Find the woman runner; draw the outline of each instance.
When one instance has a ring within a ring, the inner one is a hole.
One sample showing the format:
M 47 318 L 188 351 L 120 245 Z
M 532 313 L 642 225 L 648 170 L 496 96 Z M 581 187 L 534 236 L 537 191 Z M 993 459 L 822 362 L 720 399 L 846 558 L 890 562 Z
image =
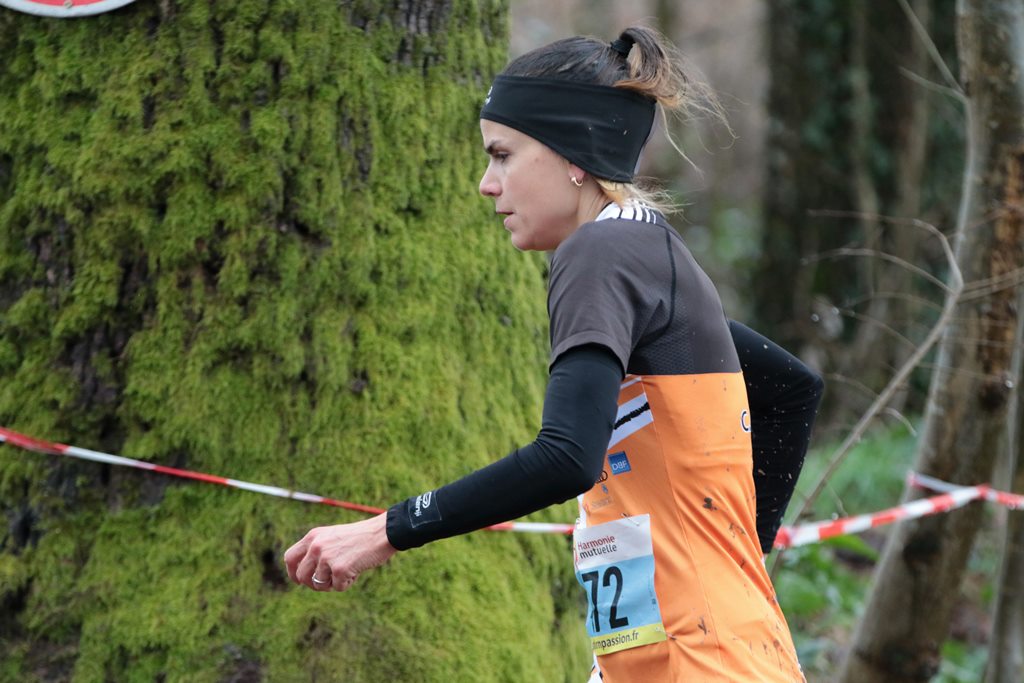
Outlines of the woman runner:
M 386 514 L 360 522 L 313 529 L 284 554 L 291 579 L 316 590 L 347 590 L 362 571 L 384 563 L 396 552 L 515 518 L 577 496 L 581 514 L 574 535 L 575 572 L 588 598 L 586 625 L 596 659 L 591 679 L 613 683 L 674 681 L 803 682 L 790 634 L 762 560 L 771 547 L 803 460 L 822 387 L 821 380 L 788 353 L 741 325 L 727 321 L 715 288 L 647 194 L 632 183 L 640 154 L 650 134 L 657 107 L 676 112 L 694 106 L 694 87 L 662 38 L 650 29 L 633 27 L 610 44 L 582 36 L 559 41 L 517 58 L 496 78 L 481 111 L 481 134 L 490 160 L 478 189 L 493 200 L 516 249 L 553 251 L 548 296 L 551 342 L 550 371 L 540 432 L 534 442 L 461 479 L 392 506 Z

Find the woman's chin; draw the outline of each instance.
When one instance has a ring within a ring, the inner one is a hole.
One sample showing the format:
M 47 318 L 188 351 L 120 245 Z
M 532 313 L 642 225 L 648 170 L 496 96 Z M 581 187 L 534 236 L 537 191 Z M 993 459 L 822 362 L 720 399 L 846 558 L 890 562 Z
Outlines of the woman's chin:
M 514 233 L 510 235 L 510 241 L 513 247 L 520 251 L 527 251 L 531 250 L 529 240 L 525 239 L 522 235 L 514 234 Z

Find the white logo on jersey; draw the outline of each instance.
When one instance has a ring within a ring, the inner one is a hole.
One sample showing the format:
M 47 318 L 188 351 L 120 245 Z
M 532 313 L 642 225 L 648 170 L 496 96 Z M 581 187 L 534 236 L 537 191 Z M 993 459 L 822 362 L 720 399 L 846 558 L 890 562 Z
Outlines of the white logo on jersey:
M 741 412 L 740 421 L 741 429 L 745 432 L 750 433 L 751 431 L 749 420 L 749 413 L 746 409 Z

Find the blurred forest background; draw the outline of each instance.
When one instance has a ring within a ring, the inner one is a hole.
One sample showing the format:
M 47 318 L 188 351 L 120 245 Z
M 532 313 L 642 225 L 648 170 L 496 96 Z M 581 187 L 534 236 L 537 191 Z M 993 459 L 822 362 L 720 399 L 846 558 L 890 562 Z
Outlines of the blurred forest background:
M 925 495 L 903 483 L 911 467 L 962 485 L 986 482 L 1021 493 L 1021 333 L 1024 158 L 1021 3 L 990 0 L 511 0 L 212 3 L 140 0 L 106 16 L 62 22 L 0 10 L 0 425 L 57 441 L 382 506 L 478 467 L 531 437 L 539 422 L 547 342 L 544 312 L 545 259 L 514 254 L 475 187 L 484 165 L 475 119 L 487 83 L 508 58 L 577 32 L 611 39 L 636 22 L 661 29 L 718 94 L 729 119 L 669 122 L 687 160 L 656 136 L 640 172 L 660 180 L 684 208 L 672 221 L 719 288 L 728 314 L 786 346 L 826 377 L 827 393 L 789 523 L 874 512 Z M 319 596 L 287 586 L 278 558 L 307 528 L 356 516 L 1 448 L 0 460 L 0 681 L 312 680 L 583 681 L 589 660 L 581 627 L 583 606 L 562 539 L 473 534 L 405 554 L 343 596 Z M 958 512 L 776 553 L 768 561 L 809 681 L 918 681 L 1010 683 L 1024 680 L 1024 512 L 976 503 Z M 566 522 L 575 512 L 566 504 L 536 517 Z
M 732 131 L 713 121 L 676 122 L 671 129 L 692 163 L 685 161 L 661 139 L 646 156 L 643 172 L 662 180 L 685 207 L 675 225 L 719 288 L 729 314 L 778 340 L 823 374 L 828 387 L 814 442 L 789 518 L 823 519 L 877 511 L 897 504 L 916 451 L 930 450 L 921 430 L 938 354 L 933 349 L 909 367 L 907 380 L 896 384 L 873 420 L 858 424 L 939 320 L 946 293 L 941 283 L 953 280 L 942 242 L 919 225 L 929 224 L 953 241 L 964 200 L 969 115 L 963 96 L 947 77 L 961 73 L 957 40 L 958 4 L 953 0 L 918 0 L 911 2 L 748 1 L 550 2 L 527 0 L 512 3 L 511 53 L 516 55 L 567 34 L 584 33 L 611 39 L 633 22 L 656 26 L 670 37 L 722 100 Z M 1021 549 L 1005 510 L 990 509 L 971 540 L 962 583 L 947 584 L 935 597 L 949 604 L 947 640 L 904 652 L 913 665 L 894 665 L 887 680 L 1011 681 L 1022 675 L 1018 630 L 992 638 L 996 600 L 1020 594 L 1022 580 L 1005 573 L 1000 594 L 1000 559 Z M 871 574 L 890 529 L 881 528 L 856 537 L 787 551 L 772 569 L 810 680 L 840 680 L 840 662 L 854 640 L 854 624 L 863 612 Z M 1010 488 L 1020 417 L 996 419 L 1001 438 L 995 476 L 1003 488 Z M 1020 350 L 1012 318 L 997 340 L 960 340 Z M 881 674 L 846 668 L 843 680 L 884 680 Z M 1020 378 L 1019 366 L 989 378 L 1012 388 Z M 1021 289 L 1019 269 L 1003 282 L 1015 303 Z M 989 645 L 1016 663 L 998 665 Z M 1018 113 L 1010 148 L 1021 145 Z M 961 3 L 960 12 L 979 8 L 982 3 Z M 890 604 L 879 608 L 889 615 L 901 609 Z M 986 229 L 980 220 L 966 230 Z M 842 443 L 857 428 L 853 443 Z
M 870 403 L 870 393 L 904 351 L 886 331 L 860 322 L 882 304 L 871 295 L 891 288 L 885 263 L 834 253 L 843 247 L 883 248 L 941 277 L 945 262 L 939 244 L 929 244 L 922 234 L 885 224 L 884 218 L 925 220 L 951 235 L 955 226 L 965 157 L 965 119 L 962 104 L 921 82 L 937 80 L 936 67 L 897 1 L 876 3 L 792 2 L 646 2 L 521 0 L 511 3 L 510 53 L 514 56 L 564 35 L 580 33 L 612 38 L 632 22 L 656 26 L 672 38 L 697 75 L 714 87 L 727 111 L 731 133 L 715 121 L 674 122 L 672 131 L 693 164 L 686 163 L 661 136 L 654 138 L 640 173 L 662 180 L 684 207 L 677 227 L 717 283 L 730 316 L 750 322 L 846 387 L 830 390 L 830 430 L 841 430 Z M 938 0 L 913 6 L 950 70 L 958 69 L 955 39 L 955 0 Z M 892 314 L 915 329 L 898 331 L 910 340 L 930 323 L 928 310 Z M 906 398 L 921 413 L 928 374 Z

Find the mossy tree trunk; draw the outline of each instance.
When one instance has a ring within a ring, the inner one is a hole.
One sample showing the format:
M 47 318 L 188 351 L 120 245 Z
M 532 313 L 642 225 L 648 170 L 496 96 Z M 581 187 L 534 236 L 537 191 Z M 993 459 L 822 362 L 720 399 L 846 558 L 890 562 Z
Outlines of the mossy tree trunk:
M 353 1 L 143 1 L 95 18 L 61 21 L 0 11 L 0 424 L 32 435 L 172 465 L 382 506 L 472 470 L 532 436 L 539 419 L 545 367 L 544 260 L 517 254 L 475 187 L 484 163 L 476 120 L 481 98 L 505 57 L 507 5 L 488 0 Z M 479 533 L 401 555 L 346 594 L 318 594 L 287 583 L 280 555 L 310 527 L 358 517 L 333 509 L 4 448 L 0 450 L 0 505 L 8 527 L 0 533 L 0 680 L 149 681 L 267 680 L 422 681 L 569 680 L 584 674 L 588 664 L 565 540 Z
M 1015 381 L 1012 369 L 1013 349 L 1020 344 L 1016 285 L 1024 265 L 1024 68 L 1021 58 L 1024 33 L 1024 8 L 1015 0 L 959 0 L 958 32 L 964 88 L 968 95 L 968 155 L 961 214 L 956 237 L 956 254 L 966 285 L 951 322 L 943 333 L 914 470 L 966 485 L 991 481 L 997 452 L 1005 446 L 1008 403 Z M 945 514 L 906 522 L 894 528 L 875 574 L 874 586 L 839 679 L 844 682 L 916 683 L 930 680 L 939 670 L 941 646 L 948 634 L 952 609 L 975 536 L 982 520 L 983 507 L 977 504 Z M 906 498 L 923 496 L 920 492 L 906 492 Z

